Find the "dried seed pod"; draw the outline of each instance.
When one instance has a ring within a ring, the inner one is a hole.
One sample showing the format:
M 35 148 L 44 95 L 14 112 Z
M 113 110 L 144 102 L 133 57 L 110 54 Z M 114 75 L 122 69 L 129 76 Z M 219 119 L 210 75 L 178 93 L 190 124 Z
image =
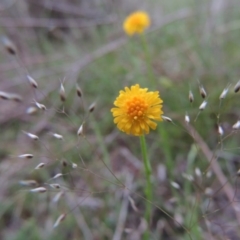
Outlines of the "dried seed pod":
M 35 102 L 36 106 L 40 109 L 42 110 L 46 110 L 46 106 L 37 102 Z
M 94 111 L 96 104 L 95 102 L 91 104 L 88 109 L 90 113 Z
M 200 111 L 204 110 L 207 104 L 207 100 L 206 102 L 205 99 L 199 107 L 199 110 L 202 110 Z
M 173 123 L 171 122 L 173 122 L 172 119 L 166 116 L 162 116 L 162 119 L 165 121 Z
M 28 137 L 36 141 L 40 139 L 39 138 L 38 136 L 28 132 L 23 131 Z
M 52 202 L 57 203 L 59 200 L 64 194 L 64 192 L 60 192 L 56 194 L 52 200 Z
M 32 189 L 29 191 L 32 192 L 43 193 L 47 191 L 47 189 L 43 187 L 40 187 Z
M 194 100 L 194 97 L 192 91 L 190 89 L 189 94 L 189 100 L 191 104 Z
M 235 93 L 237 93 L 240 89 L 240 79 L 235 86 L 234 89 Z
M 79 136 L 83 135 L 83 123 L 79 128 L 77 132 L 78 137 Z
M 51 134 L 53 135 L 53 137 L 57 138 L 55 139 L 63 140 L 63 136 L 59 134 L 55 133 Z
M 80 97 L 81 98 L 83 94 L 82 95 L 82 91 L 81 88 L 77 85 L 76 84 L 76 89 L 78 97 Z
M 26 109 L 26 113 L 30 115 L 32 115 L 37 112 L 37 108 L 32 106 L 30 107 L 29 107 Z
M 65 219 L 66 215 L 67 214 L 61 214 L 56 221 L 53 226 L 53 228 L 56 228 L 60 223 L 61 222 Z
M 224 135 L 224 131 L 222 127 L 219 125 L 218 127 L 218 131 L 219 135 L 223 136 Z
M 17 53 L 17 49 L 15 45 L 9 38 L 5 37 L 3 37 L 2 40 L 4 46 L 7 52 L 12 55 L 16 55 Z
M 240 127 L 240 121 L 237 121 L 232 127 L 233 130 L 238 130 Z
M 199 88 L 200 94 L 202 97 L 202 98 L 206 98 L 207 94 L 203 86 L 200 86 Z
M 39 164 L 34 168 L 37 170 L 43 168 L 45 165 L 45 163 L 41 163 Z
M 27 154 L 29 153 L 25 154 L 18 155 L 18 158 L 22 158 L 29 159 L 33 158 L 33 154 Z
M 185 121 L 186 123 L 190 123 L 190 118 L 188 114 L 186 113 L 185 117 Z
M 226 96 L 229 90 L 229 88 L 225 88 L 222 92 L 219 98 L 220 100 L 225 99 Z
M 62 83 L 61 83 L 59 92 L 60 98 L 62 102 L 66 101 L 66 98 L 65 89 Z
M 29 186 L 33 187 L 38 185 L 38 183 L 34 180 L 23 180 L 19 181 L 19 183 L 20 185 Z
M 38 88 L 38 84 L 37 83 L 31 76 L 27 75 L 27 78 L 31 86 L 36 89 Z

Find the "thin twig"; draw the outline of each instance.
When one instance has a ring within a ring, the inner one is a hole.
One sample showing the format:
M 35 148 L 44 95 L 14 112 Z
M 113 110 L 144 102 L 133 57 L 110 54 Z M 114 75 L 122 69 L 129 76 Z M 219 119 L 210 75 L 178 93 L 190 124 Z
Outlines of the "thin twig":
M 122 239 L 122 235 L 124 228 L 125 223 L 127 216 L 127 211 L 129 203 L 128 197 L 130 192 L 133 179 L 133 175 L 131 174 L 127 174 L 126 184 L 125 184 L 127 187 L 128 188 L 124 190 L 124 194 L 122 203 L 118 220 L 117 226 L 115 232 L 113 236 L 113 240 L 120 240 Z

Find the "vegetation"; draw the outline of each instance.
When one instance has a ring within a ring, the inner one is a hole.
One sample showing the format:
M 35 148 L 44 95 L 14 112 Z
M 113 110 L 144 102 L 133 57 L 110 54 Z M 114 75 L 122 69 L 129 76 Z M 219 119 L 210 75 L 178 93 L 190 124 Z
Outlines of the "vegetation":
M 72 239 L 99 240 L 109 239 L 118 240 L 153 239 L 176 240 L 227 239 L 236 240 L 240 238 L 239 226 L 240 222 L 238 178 L 239 162 L 239 96 L 240 92 L 239 71 L 239 49 L 240 27 L 239 16 L 240 2 L 233 0 L 213 0 L 197 1 L 193 0 L 132 2 L 126 1 L 39 1 L 25 0 L 0 3 L 0 33 L 2 40 L 0 58 L 0 121 L 1 127 L 0 168 L 0 239 L 9 240 L 40 239 L 57 240 Z M 152 170 L 151 175 L 145 170 L 141 149 L 144 139 L 121 132 L 114 123 L 111 111 L 120 90 L 137 84 L 153 92 L 159 91 L 163 106 L 163 120 L 145 136 L 146 148 L 143 154 L 149 160 Z M 122 25 L 128 14 L 143 9 L 151 18 L 151 25 L 142 34 L 130 36 L 125 33 Z

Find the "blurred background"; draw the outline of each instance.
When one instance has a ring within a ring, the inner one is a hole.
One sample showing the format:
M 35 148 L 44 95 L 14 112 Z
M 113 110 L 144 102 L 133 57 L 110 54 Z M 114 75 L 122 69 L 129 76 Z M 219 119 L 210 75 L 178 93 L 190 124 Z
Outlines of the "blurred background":
M 120 90 L 137 83 L 154 91 L 159 91 L 164 103 L 164 114 L 174 121 L 159 123 L 158 128 L 147 136 L 148 153 L 153 169 L 152 179 L 154 192 L 152 208 L 151 239 L 175 240 L 180 239 L 240 239 L 239 225 L 240 221 L 238 183 L 237 172 L 239 168 L 239 133 L 231 128 L 239 119 L 239 93 L 235 90 L 240 74 L 240 2 L 236 0 L 150 0 L 146 1 L 128 0 L 0 0 L 0 127 L 0 240 L 75 239 L 95 240 L 114 239 L 139 240 L 146 229 L 144 210 L 146 203 L 144 196 L 145 180 L 138 138 L 121 133 L 114 124 L 110 110 Z M 146 11 L 151 19 L 151 25 L 145 34 L 148 57 L 139 36 L 128 37 L 123 31 L 122 24 L 127 15 L 138 10 Z M 203 100 L 198 92 L 202 85 L 207 93 L 207 107 L 200 114 L 199 107 Z M 224 89 L 230 90 L 227 97 L 219 100 L 220 95 Z M 38 187 L 45 187 L 44 193 L 30 191 Z M 186 114 L 191 118 L 191 125 L 183 122 Z M 194 103 L 189 102 L 189 90 L 194 94 Z M 149 64 L 154 81 L 149 80 Z M 82 125 L 84 134 L 76 135 Z M 60 92 L 64 86 L 64 102 Z M 36 140 L 29 133 L 36 135 L 40 139 Z

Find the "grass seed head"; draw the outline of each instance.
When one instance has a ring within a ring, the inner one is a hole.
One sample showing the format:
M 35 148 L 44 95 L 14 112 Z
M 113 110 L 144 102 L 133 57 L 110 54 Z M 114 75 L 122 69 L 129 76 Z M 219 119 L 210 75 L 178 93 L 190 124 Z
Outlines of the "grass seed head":
M 72 163 L 72 167 L 73 169 L 77 168 L 77 164 L 76 163 Z
M 238 120 L 232 127 L 233 130 L 238 130 L 240 127 L 240 120 Z
M 173 122 L 172 119 L 166 116 L 162 116 L 162 119 L 165 121 L 173 123 L 171 122 Z
M 200 86 L 199 88 L 200 94 L 202 97 L 202 98 L 206 98 L 207 94 L 203 86 Z
M 76 89 L 78 97 L 80 97 L 81 98 L 83 94 L 82 95 L 82 91 L 81 88 L 77 85 L 76 84 Z
M 171 183 L 172 187 L 177 188 L 175 189 L 180 189 L 180 185 L 177 183 L 173 181 Z
M 213 192 L 213 190 L 211 188 L 207 187 L 204 192 L 207 196 L 212 196 Z
M 185 121 L 186 123 L 190 123 L 190 118 L 188 114 L 186 114 L 185 117 Z
M 53 135 L 53 137 L 57 138 L 55 139 L 63 140 L 63 136 L 59 134 L 55 133 L 51 134 Z
M 207 104 L 207 100 L 206 102 L 205 99 L 199 107 L 199 110 L 202 110 L 200 111 L 204 110 Z
M 194 97 L 192 91 L 190 89 L 189 94 L 189 100 L 191 104 L 194 100 Z
M 65 160 L 62 161 L 62 166 L 65 167 L 69 166 L 68 165 L 67 161 Z
M 228 92 L 229 88 L 225 88 L 222 92 L 219 98 L 220 100 L 225 99 L 226 96 Z
M 45 165 L 45 163 L 41 163 L 39 164 L 34 168 L 37 170 L 43 168 Z
M 60 185 L 58 184 L 50 184 L 50 188 L 51 187 L 55 189 L 60 189 Z
M 67 214 L 61 214 L 56 221 L 53 226 L 53 228 L 55 228 L 65 219 L 66 215 Z
M 59 173 L 55 175 L 52 179 L 54 179 L 58 178 L 62 176 L 62 173 Z
M 60 98 L 62 102 L 66 101 L 66 96 L 65 89 L 62 83 L 61 83 L 59 92 Z
M 79 136 L 82 136 L 83 134 L 83 123 L 79 128 L 77 132 L 78 137 Z
M 31 86 L 36 89 L 38 88 L 38 84 L 37 83 L 31 76 L 27 75 L 27 78 Z
M 29 153 L 25 154 L 18 155 L 18 158 L 29 159 L 33 158 L 33 154 L 27 154 Z
M 32 115 L 36 113 L 37 112 L 37 108 L 32 106 L 30 108 L 29 106 L 26 110 L 26 112 L 28 115 Z
M 10 100 L 12 100 L 16 102 L 22 102 L 22 97 L 20 95 L 12 93 L 10 96 Z
M 2 40 L 2 42 L 4 46 L 6 51 L 11 55 L 16 55 L 17 53 L 17 49 L 15 45 L 9 38 L 5 37 L 3 37 Z
M 207 178 L 211 178 L 212 176 L 212 171 L 210 169 L 208 172 L 207 170 L 206 176 Z
M 0 98 L 4 100 L 10 100 L 9 95 L 8 93 L 1 91 L 0 92 Z
M 240 79 L 235 86 L 234 89 L 235 93 L 237 93 L 240 89 Z
M 36 141 L 40 139 L 39 138 L 38 136 L 28 132 L 24 132 L 28 137 Z
M 223 136 L 224 134 L 224 130 L 223 129 L 219 124 L 218 128 L 218 132 L 220 136 Z
M 38 185 L 38 183 L 34 180 L 22 180 L 18 182 L 20 183 L 18 184 L 25 186 L 29 186 L 33 187 Z
M 96 106 L 96 103 L 95 102 L 93 103 L 89 106 L 88 110 L 90 113 L 94 111 Z
M 39 193 L 43 193 L 47 191 L 47 189 L 43 187 L 40 187 L 32 189 L 31 188 L 30 192 Z
M 192 182 L 194 179 L 192 175 L 186 173 L 182 173 L 182 176 L 189 181 Z
M 0 98 L 4 100 L 12 100 L 17 102 L 21 102 L 22 101 L 22 97 L 20 95 L 13 93 L 9 93 L 1 91 L 0 92 Z
M 60 192 L 56 194 L 52 200 L 53 203 L 57 203 L 64 194 L 64 192 Z
M 202 175 L 201 170 L 199 168 L 195 168 L 195 173 L 197 177 L 201 177 Z
M 137 212 L 139 211 L 137 207 L 136 206 L 135 201 L 129 196 L 128 198 L 131 206 L 134 211 Z
M 46 110 L 46 106 L 37 102 L 35 102 L 36 106 L 40 109 L 45 111 Z

